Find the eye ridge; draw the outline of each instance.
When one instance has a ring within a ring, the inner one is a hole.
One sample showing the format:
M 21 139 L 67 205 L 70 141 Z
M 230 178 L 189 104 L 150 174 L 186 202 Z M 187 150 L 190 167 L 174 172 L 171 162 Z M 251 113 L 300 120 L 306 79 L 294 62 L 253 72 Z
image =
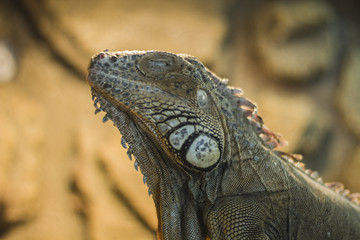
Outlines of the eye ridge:
M 197 102 L 199 107 L 202 108 L 208 107 L 207 106 L 209 101 L 208 96 L 208 95 L 205 90 L 201 89 L 200 88 L 197 92 Z

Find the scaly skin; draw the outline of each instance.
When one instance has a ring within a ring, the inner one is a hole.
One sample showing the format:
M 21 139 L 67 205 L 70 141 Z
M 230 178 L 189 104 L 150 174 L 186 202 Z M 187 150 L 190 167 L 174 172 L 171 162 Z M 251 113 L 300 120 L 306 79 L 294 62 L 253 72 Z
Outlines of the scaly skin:
M 262 123 L 262 119 L 257 115 L 256 106 L 246 99 L 240 96 L 240 90 L 228 87 L 225 82 L 207 69 L 194 57 L 155 51 L 143 52 L 112 52 L 104 51 L 93 57 L 89 69 L 88 81 L 91 86 L 97 112 L 106 111 L 104 121 L 110 118 L 122 134 L 146 179 L 156 207 L 159 224 L 158 235 L 160 239 L 256 239 L 360 239 L 360 207 L 349 200 L 357 201 L 356 195 L 348 195 L 339 184 L 332 184 L 332 189 L 325 185 L 317 178 L 316 174 L 303 169 L 297 161 L 298 156 L 279 152 L 273 149 L 281 143 L 275 134 L 271 133 Z

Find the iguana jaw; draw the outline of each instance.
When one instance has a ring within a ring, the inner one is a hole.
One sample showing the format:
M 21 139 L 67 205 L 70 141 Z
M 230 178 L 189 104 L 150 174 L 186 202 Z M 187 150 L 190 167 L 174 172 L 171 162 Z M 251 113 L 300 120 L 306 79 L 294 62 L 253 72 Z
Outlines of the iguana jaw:
M 166 155 L 162 150 L 152 143 L 152 140 L 141 131 L 139 126 L 132 120 L 128 113 L 121 111 L 113 106 L 110 102 L 100 95 L 94 88 L 92 91 L 95 108 L 106 112 L 106 118 L 110 119 L 119 130 L 132 152 L 138 162 L 141 172 L 146 178 L 149 189 L 149 193 L 151 193 L 156 207 L 159 223 L 159 233 L 163 233 L 163 230 L 167 231 L 167 235 L 174 236 L 179 232 L 177 228 L 180 224 L 181 218 L 191 216 L 182 216 L 176 213 L 181 213 L 185 207 L 190 211 L 196 211 L 188 209 L 194 206 L 188 206 L 191 202 L 183 198 L 191 195 L 185 193 L 179 189 L 192 192 L 191 198 L 197 198 L 200 192 L 195 188 L 186 187 L 190 183 L 197 182 L 193 177 L 189 175 L 181 168 L 177 165 L 173 164 L 164 164 L 172 161 L 166 160 Z M 167 219 L 178 222 L 169 226 Z M 168 206 L 165 208 L 160 206 Z
M 102 111 L 107 112 L 103 119 L 104 122 L 110 119 L 119 130 L 127 145 L 128 149 L 128 156 L 135 155 L 135 168 L 140 167 L 140 170 L 145 177 L 149 190 L 149 194 L 152 193 L 154 198 L 156 197 L 157 189 L 156 189 L 159 184 L 160 177 L 158 171 L 161 167 L 162 161 L 156 161 L 164 158 L 165 154 L 153 144 L 151 140 L 140 130 L 138 125 L 132 120 L 128 113 L 121 111 L 112 104 L 94 89 L 93 88 L 92 93 L 94 101 L 95 113 Z

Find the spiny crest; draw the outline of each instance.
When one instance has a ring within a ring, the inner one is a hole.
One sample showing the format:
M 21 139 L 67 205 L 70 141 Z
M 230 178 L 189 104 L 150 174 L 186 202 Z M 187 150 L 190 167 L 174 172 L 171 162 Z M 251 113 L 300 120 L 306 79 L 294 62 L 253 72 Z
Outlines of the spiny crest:
M 113 107 L 99 94 L 95 91 L 92 91 L 92 99 L 94 102 L 95 111 L 95 115 L 101 112 L 105 112 L 102 122 L 105 123 L 109 120 L 113 120 L 113 125 L 116 126 L 115 122 L 116 122 L 115 118 L 109 110 L 109 109 Z M 121 146 L 125 149 L 127 150 L 127 155 L 131 162 L 133 159 L 133 150 L 130 144 L 125 140 L 124 136 L 122 136 L 121 141 Z M 140 171 L 143 175 L 143 183 L 147 185 L 148 189 L 148 191 L 149 197 L 152 193 L 152 192 L 145 176 L 140 167 Z M 137 160 L 135 158 L 134 163 L 134 167 L 136 171 L 139 171 L 139 164 Z
M 311 171 L 310 169 L 306 169 L 304 163 L 300 162 L 303 158 L 301 154 L 296 154 L 288 153 L 276 150 L 275 148 L 288 145 L 286 141 L 280 139 L 281 135 L 273 132 L 268 129 L 264 124 L 262 117 L 258 113 L 258 109 L 257 105 L 246 98 L 242 97 L 243 91 L 240 89 L 231 87 L 227 87 L 230 91 L 232 95 L 236 98 L 236 102 L 239 109 L 242 113 L 247 119 L 255 132 L 268 148 L 273 149 L 275 154 L 276 154 L 281 158 L 287 161 L 295 166 L 306 174 L 320 183 L 323 184 L 337 193 L 345 197 L 354 203 L 360 205 L 360 193 L 350 193 L 350 190 L 346 189 L 343 184 L 338 182 L 334 182 L 324 183 L 322 179 L 316 171 Z
M 258 108 L 256 104 L 245 98 L 241 97 L 243 93 L 242 90 L 234 88 L 230 88 L 231 93 L 235 96 L 237 100 L 236 102 L 243 115 L 249 120 L 249 122 L 257 134 L 264 142 L 270 149 L 273 149 L 280 146 L 286 146 L 287 142 L 280 139 L 282 135 L 273 132 L 268 129 L 264 124 L 262 117 L 258 113 Z M 301 156 L 297 155 L 293 158 L 296 160 Z M 294 157 L 292 155 L 286 154 L 289 157 Z

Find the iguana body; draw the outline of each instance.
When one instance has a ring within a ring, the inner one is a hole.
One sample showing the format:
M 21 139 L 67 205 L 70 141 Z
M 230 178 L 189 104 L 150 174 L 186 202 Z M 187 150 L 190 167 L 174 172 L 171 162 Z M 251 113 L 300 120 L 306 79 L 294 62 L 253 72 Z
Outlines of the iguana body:
M 112 52 L 105 51 L 93 57 L 89 69 L 88 81 L 91 85 L 97 111 L 103 110 L 107 113 L 103 120 L 111 119 L 121 132 L 144 175 L 154 199 L 159 223 L 158 234 L 160 239 L 240 239 L 360 239 L 360 207 L 348 199 L 358 200 L 353 195 L 349 195 L 338 185 L 334 184 L 332 189 L 315 179 L 317 175 L 304 170 L 296 160 L 296 156 L 275 151 L 273 148 L 280 143 L 277 137 L 262 125 L 262 121 L 256 112 L 256 106 L 244 98 L 239 96 L 240 91 L 226 86 L 226 81 L 221 79 L 207 69 L 196 59 L 190 56 L 155 51 L 143 52 Z

